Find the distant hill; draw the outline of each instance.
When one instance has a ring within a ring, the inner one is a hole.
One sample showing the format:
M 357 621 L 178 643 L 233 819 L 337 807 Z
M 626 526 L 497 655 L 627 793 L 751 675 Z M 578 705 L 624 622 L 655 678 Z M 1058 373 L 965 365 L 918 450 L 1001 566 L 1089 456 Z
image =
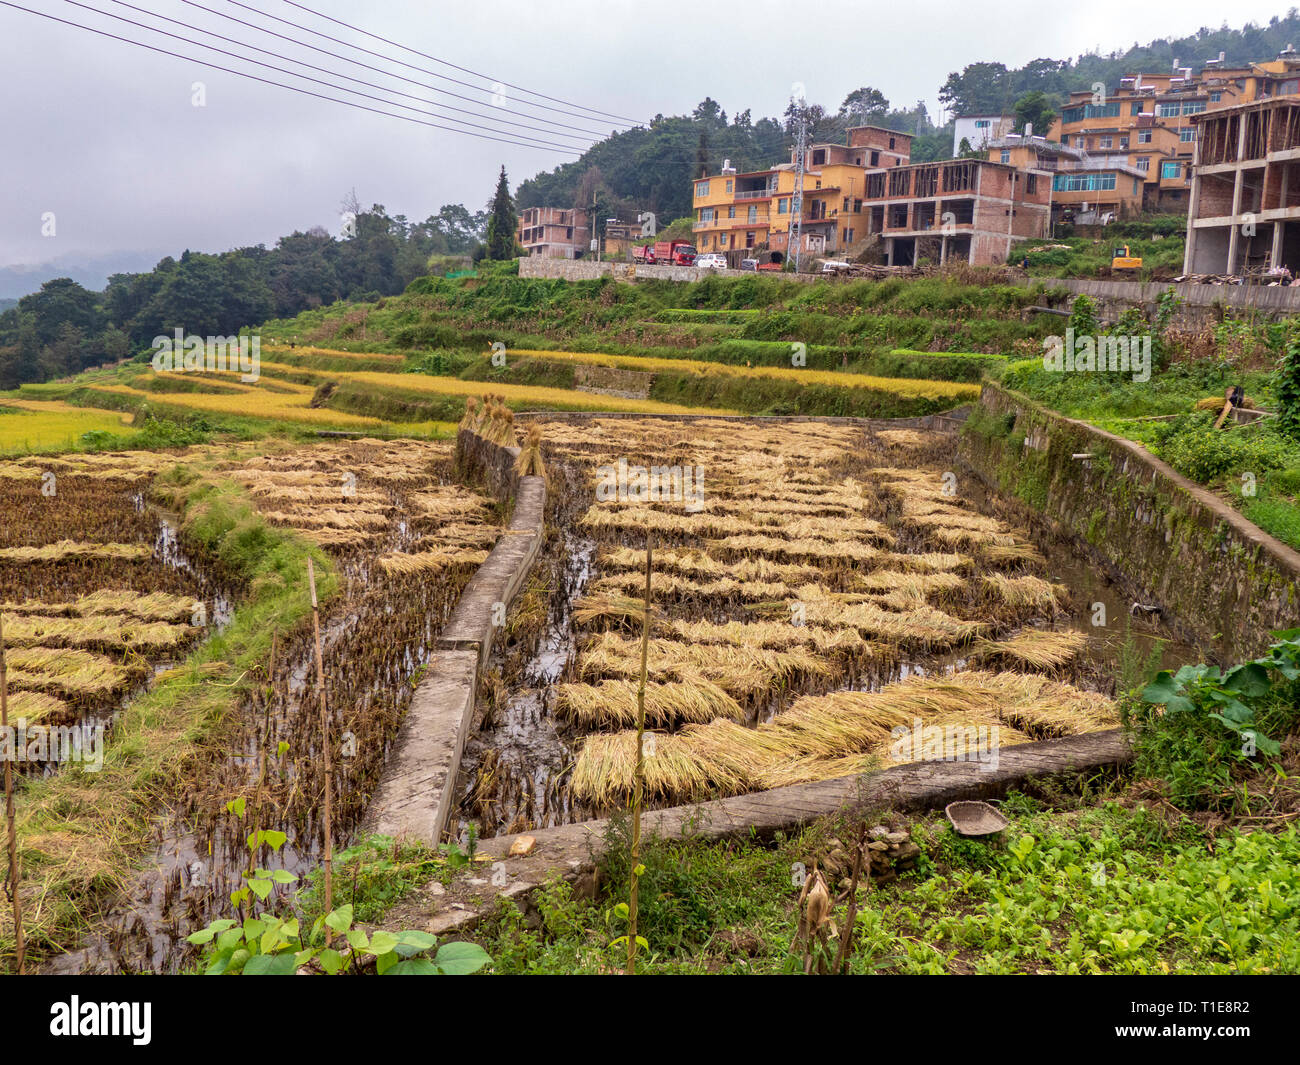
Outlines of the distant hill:
M 37 264 L 17 264 L 0 266 L 0 312 L 11 306 L 18 298 L 38 291 L 44 282 L 58 278 L 68 277 L 89 289 L 98 291 L 105 288 L 111 275 L 117 273 L 137 273 L 151 270 L 167 253 L 161 250 L 115 252 L 101 255 L 78 254 L 74 253 L 57 257 Z

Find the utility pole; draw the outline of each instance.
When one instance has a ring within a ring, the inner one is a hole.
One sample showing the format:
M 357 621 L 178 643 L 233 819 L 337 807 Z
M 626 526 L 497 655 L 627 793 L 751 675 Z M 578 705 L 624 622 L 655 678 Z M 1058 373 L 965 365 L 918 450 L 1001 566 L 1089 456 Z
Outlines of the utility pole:
M 789 224 L 788 253 L 793 255 L 795 273 L 799 272 L 802 228 L 801 224 L 802 218 L 803 189 L 807 142 L 806 108 L 800 108 L 796 141 L 794 189 L 791 199 L 791 219 Z
M 599 239 L 597 232 L 596 217 L 597 203 L 594 191 L 593 192 L 593 200 L 590 207 L 591 214 L 590 243 L 590 249 L 596 253 L 596 262 L 601 261 Z

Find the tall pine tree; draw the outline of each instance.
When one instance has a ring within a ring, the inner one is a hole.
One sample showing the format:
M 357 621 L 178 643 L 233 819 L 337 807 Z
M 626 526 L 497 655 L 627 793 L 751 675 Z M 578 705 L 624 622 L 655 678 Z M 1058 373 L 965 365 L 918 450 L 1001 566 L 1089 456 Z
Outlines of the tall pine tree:
M 510 193 L 505 167 L 502 165 L 496 190 L 490 206 L 490 216 L 487 232 L 487 258 L 496 262 L 514 257 L 517 216 L 513 198 Z

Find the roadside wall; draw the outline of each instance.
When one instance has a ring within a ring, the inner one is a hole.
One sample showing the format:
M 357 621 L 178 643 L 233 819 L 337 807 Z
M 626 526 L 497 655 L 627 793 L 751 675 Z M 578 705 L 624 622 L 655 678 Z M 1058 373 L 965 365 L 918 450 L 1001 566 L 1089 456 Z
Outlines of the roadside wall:
M 534 278 L 558 278 L 566 280 L 590 280 L 607 277 L 629 282 L 641 279 L 651 279 L 681 281 L 697 281 L 709 276 L 738 277 L 764 276 L 751 271 L 691 267 L 660 264 L 642 264 L 623 262 L 584 260 L 560 260 L 531 256 L 519 258 L 519 276 Z M 821 279 L 819 274 L 795 274 L 782 272 L 769 275 L 787 279 L 810 281 Z
M 514 467 L 520 449 L 502 447 L 462 429 L 457 440 L 457 466 L 468 478 L 481 478 L 498 501 L 513 501 L 511 520 L 493 550 L 468 583 L 437 641 L 425 675 L 418 685 L 364 823 L 365 831 L 437 844 L 452 820 L 457 773 L 474 712 L 478 675 L 486 661 L 501 620 L 522 587 L 542 547 L 546 480 L 536 476 L 520 477 Z
M 1196 328 L 1206 323 L 1219 320 L 1226 311 L 1239 317 L 1252 315 L 1270 320 L 1300 313 L 1300 288 L 1257 286 L 1221 285 L 1063 279 L 1046 279 L 1043 283 L 1050 289 L 1062 290 L 1073 295 L 1085 294 L 1099 303 L 1101 317 L 1114 320 L 1127 306 L 1140 306 L 1150 313 L 1154 310 L 1156 298 L 1171 287 L 1182 301 L 1173 323 L 1181 328 Z
M 987 485 L 1021 501 L 1086 544 L 1094 559 L 1139 587 L 1146 603 L 1159 604 L 1172 626 L 1214 660 L 1224 664 L 1258 654 L 1269 644 L 1269 631 L 1300 625 L 1300 554 L 1253 526 L 1228 505 L 1183 477 L 1135 443 L 1045 409 L 992 383 L 985 383 L 979 404 L 968 419 L 958 447 L 961 460 Z

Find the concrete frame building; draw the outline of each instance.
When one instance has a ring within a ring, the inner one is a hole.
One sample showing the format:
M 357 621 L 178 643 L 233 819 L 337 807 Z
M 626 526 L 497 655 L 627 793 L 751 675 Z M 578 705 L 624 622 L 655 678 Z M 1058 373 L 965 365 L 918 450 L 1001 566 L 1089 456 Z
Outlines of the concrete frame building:
M 585 212 L 574 208 L 536 207 L 521 210 L 517 225 L 517 238 L 529 256 L 538 255 L 551 258 L 578 258 L 586 253 L 590 243 L 589 225 Z
M 1276 96 L 1197 116 L 1198 134 L 1183 272 L 1236 274 L 1261 273 L 1289 268 L 1293 275 L 1300 275 L 1300 96 Z

